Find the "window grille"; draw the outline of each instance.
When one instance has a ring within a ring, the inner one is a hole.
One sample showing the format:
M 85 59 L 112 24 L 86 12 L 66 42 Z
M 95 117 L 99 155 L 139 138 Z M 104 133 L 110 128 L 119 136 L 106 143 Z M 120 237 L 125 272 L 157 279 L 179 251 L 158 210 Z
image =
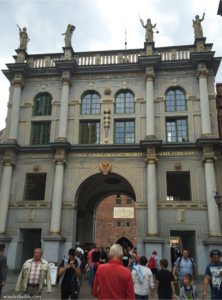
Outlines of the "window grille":
M 82 114 L 86 115 L 95 114 L 100 114 L 100 96 L 97 94 L 93 92 L 94 93 L 89 93 L 83 96 L 82 102 L 81 105 L 82 110 Z
M 123 114 L 134 113 L 135 111 L 134 106 L 135 108 L 134 98 L 133 94 L 127 91 L 125 91 L 120 93 L 119 93 L 116 98 L 115 113 L 118 114 Z
M 45 198 L 46 179 L 46 174 L 26 174 L 25 188 L 24 199 L 25 200 L 35 201 L 36 200 L 44 200 Z
M 121 199 L 122 198 L 118 197 L 116 199 L 116 205 L 121 205 Z
M 166 110 L 167 112 L 174 111 L 185 111 L 186 109 L 186 100 L 185 93 L 178 89 L 171 89 L 171 90 L 167 92 L 166 97 L 166 102 L 165 100 L 166 106 Z
M 167 172 L 167 201 L 182 201 L 191 200 L 191 193 L 190 176 L 190 172 Z
M 51 115 L 52 106 L 51 104 L 52 100 L 52 96 L 50 94 L 44 93 L 45 94 L 40 94 L 35 98 L 34 103 L 33 116 L 42 116 Z

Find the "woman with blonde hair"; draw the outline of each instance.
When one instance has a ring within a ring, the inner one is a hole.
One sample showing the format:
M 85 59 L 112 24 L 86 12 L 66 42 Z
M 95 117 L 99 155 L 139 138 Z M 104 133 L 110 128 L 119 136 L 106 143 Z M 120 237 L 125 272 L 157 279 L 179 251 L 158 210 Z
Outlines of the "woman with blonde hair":
M 135 256 L 137 261 L 139 261 L 140 257 L 137 253 L 138 252 L 134 249 L 132 252 L 134 253 L 134 257 Z

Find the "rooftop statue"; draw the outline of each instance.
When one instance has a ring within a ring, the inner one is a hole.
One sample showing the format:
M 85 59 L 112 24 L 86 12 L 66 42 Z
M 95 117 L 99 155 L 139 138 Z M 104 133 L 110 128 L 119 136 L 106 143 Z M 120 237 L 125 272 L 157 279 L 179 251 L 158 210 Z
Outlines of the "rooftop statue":
M 203 38 L 203 32 L 202 28 L 201 23 L 204 19 L 205 13 L 203 13 L 203 18 L 201 19 L 199 19 L 199 15 L 196 15 L 195 19 L 197 20 L 193 20 L 193 24 L 195 39 L 198 38 Z
M 67 28 L 66 32 L 61 35 L 65 35 L 65 40 L 64 38 L 65 43 L 66 48 L 67 47 L 71 47 L 71 40 L 74 29 L 75 31 L 75 26 L 72 25 L 70 23 L 67 27 Z
M 21 28 L 17 25 L 19 29 L 20 33 L 19 31 L 20 37 L 20 44 L 19 49 L 23 49 L 27 50 L 27 44 L 30 40 L 26 31 L 26 30 L 25 26 L 22 31 Z
M 147 19 L 147 23 L 145 26 L 143 21 L 140 16 L 140 21 L 143 27 L 146 29 L 146 33 L 145 38 L 147 42 L 153 42 L 153 28 L 157 27 L 156 26 L 156 24 L 153 26 L 150 19 Z

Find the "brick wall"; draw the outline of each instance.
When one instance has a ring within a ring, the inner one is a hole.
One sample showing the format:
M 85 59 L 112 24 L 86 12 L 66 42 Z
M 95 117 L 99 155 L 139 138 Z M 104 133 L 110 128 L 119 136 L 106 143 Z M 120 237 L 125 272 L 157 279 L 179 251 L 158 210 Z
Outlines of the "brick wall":
M 115 243 L 120 239 L 125 242 L 130 241 L 133 246 L 136 245 L 136 233 L 137 229 L 136 224 L 136 216 L 135 203 L 132 199 L 132 205 L 127 205 L 126 202 L 127 196 L 121 195 L 121 205 L 116 205 L 116 196 L 114 195 L 103 200 L 98 207 L 96 215 L 96 244 L 101 244 L 104 248 L 111 245 Z M 134 211 L 134 218 L 114 218 L 114 207 L 133 207 Z M 129 228 L 125 226 L 126 221 L 131 221 L 131 227 Z M 122 222 L 122 227 L 117 227 L 116 225 L 117 221 Z

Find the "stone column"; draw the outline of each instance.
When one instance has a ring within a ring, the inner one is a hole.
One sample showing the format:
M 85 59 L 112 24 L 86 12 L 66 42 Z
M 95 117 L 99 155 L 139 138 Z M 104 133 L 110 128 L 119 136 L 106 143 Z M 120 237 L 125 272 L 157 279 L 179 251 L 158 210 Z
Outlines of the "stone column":
M 206 79 L 208 71 L 209 70 L 205 70 L 201 71 L 198 71 L 197 76 L 197 77 L 199 80 L 200 101 L 201 113 L 202 133 L 202 137 L 211 136 L 212 136 L 210 118 L 209 101 L 208 97 L 207 80 L 208 79 Z
M 155 75 L 154 73 L 150 74 L 147 74 L 146 77 L 146 138 L 156 138 L 155 135 L 154 113 L 154 102 L 153 87 L 153 83 Z
M 209 233 L 210 237 L 216 237 L 221 236 L 221 232 L 220 219 L 219 213 L 214 197 L 217 190 L 216 183 L 215 173 L 214 168 L 214 160 L 217 158 L 213 156 L 206 156 L 202 158 L 205 165 L 205 177 L 206 191 L 207 199 L 208 213 Z
M 69 88 L 71 84 L 71 81 L 69 77 L 69 71 L 65 71 L 63 72 L 62 83 L 63 83 L 62 92 L 61 106 L 60 117 L 59 129 L 58 140 L 67 140 L 67 131 L 68 113 L 69 95 Z M 68 78 L 67 76 L 68 74 Z
M 60 235 L 61 220 L 62 204 L 63 189 L 64 171 L 64 166 L 66 162 L 65 159 L 64 154 L 64 150 L 56 150 L 56 153 L 54 162 L 56 163 L 55 178 L 54 182 L 52 207 L 51 218 L 49 235 Z
M 8 141 L 12 141 L 17 142 L 18 131 L 19 123 L 20 102 L 21 96 L 21 89 L 24 87 L 23 82 L 21 79 L 17 79 L 17 77 L 15 81 L 14 79 L 14 87 L 13 100 L 11 118 L 10 129 Z
M 156 165 L 155 165 L 158 160 L 156 157 L 155 148 L 147 148 L 147 156 L 146 160 L 147 164 L 147 203 L 148 217 L 147 215 L 148 221 L 148 232 L 147 236 L 150 237 L 159 237 L 158 228 L 158 222 L 157 203 L 157 199 L 156 178 Z
M 2 182 L 1 186 L 0 199 L 0 235 L 5 235 L 7 219 L 9 202 L 10 198 L 11 183 L 12 175 L 12 171 L 14 163 L 14 161 L 6 160 L 4 162 L 4 168 Z

